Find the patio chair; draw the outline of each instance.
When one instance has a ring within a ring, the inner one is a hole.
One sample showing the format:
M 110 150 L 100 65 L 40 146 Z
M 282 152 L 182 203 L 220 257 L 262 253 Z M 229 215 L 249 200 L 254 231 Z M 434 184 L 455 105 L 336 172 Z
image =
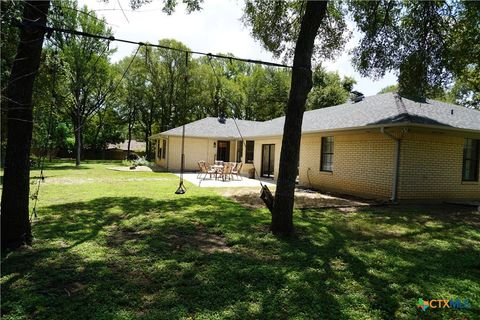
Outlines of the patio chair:
M 242 162 L 238 162 L 240 163 L 236 163 L 236 164 L 233 168 L 231 174 L 232 172 L 232 176 L 234 175 L 238 176 L 236 177 L 241 179 L 239 180 L 243 180 L 240 174 L 241 172 L 241 171 L 243 164 Z
M 197 174 L 197 179 L 199 179 L 204 173 L 205 175 L 205 161 L 199 161 L 197 162 L 199 169 L 199 170 Z
M 225 182 L 227 179 L 231 180 L 232 172 L 232 164 L 230 163 L 225 163 L 223 169 L 221 173 L 222 178 Z
M 206 173 L 210 175 L 210 178 L 212 178 L 212 175 L 215 175 L 215 179 L 217 176 L 217 170 L 213 168 L 205 162 L 204 163 L 204 169 Z M 206 178 L 206 175 L 205 176 Z
M 216 174 L 216 170 L 209 168 L 209 167 L 205 161 L 199 161 L 198 164 L 200 171 L 198 175 L 197 174 L 197 179 L 201 179 L 203 180 L 208 176 L 206 175 L 210 175 L 210 178 L 212 178 L 212 174 Z M 202 176 L 203 174 L 203 178 Z

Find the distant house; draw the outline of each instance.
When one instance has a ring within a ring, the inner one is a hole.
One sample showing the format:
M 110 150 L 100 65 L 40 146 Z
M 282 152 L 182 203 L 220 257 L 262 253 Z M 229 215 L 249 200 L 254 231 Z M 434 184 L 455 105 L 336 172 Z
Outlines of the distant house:
M 421 104 L 392 93 L 386 93 L 331 107 L 305 112 L 303 120 L 299 168 L 299 181 L 301 185 L 322 190 L 375 198 L 390 198 L 396 200 L 433 199 L 437 200 L 456 199 L 480 199 L 479 169 L 480 149 L 480 112 L 459 106 L 431 100 Z M 207 118 L 187 124 L 185 128 L 185 166 L 187 170 L 197 170 L 197 161 L 204 160 L 211 163 L 215 160 L 245 162 L 242 172 L 247 172 L 253 163 L 262 176 L 275 178 L 278 172 L 284 117 L 262 122 L 236 120 L 245 143 L 243 143 L 232 118 L 221 124 L 216 118 Z M 182 126 L 151 136 L 156 142 L 156 164 L 175 172 L 180 169 Z
M 117 144 L 108 144 L 107 149 L 100 152 L 91 152 L 85 151 L 86 158 L 91 159 L 99 159 L 118 160 L 122 160 L 126 159 L 128 152 L 128 139 L 122 142 Z M 134 140 L 131 140 L 130 149 L 131 153 L 135 153 L 138 155 L 145 155 L 146 143 Z
M 145 152 L 146 148 L 146 142 L 143 142 L 135 140 L 131 140 L 130 143 L 130 150 L 134 152 Z M 127 151 L 128 149 L 128 140 L 124 140 L 123 142 L 115 144 L 109 144 L 107 149 L 115 149 Z

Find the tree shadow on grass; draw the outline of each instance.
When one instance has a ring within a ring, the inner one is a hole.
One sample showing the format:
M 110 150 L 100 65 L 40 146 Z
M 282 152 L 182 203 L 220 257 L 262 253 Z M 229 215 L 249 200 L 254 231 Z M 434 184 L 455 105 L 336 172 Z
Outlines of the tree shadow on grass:
M 338 213 L 333 223 L 323 221 L 340 246 L 338 258 L 341 262 L 339 273 L 360 285 L 370 310 L 378 310 L 381 318 L 389 319 L 418 317 L 422 318 L 426 316 L 430 319 L 448 319 L 475 318 L 480 315 L 480 309 L 474 302 L 472 308 L 467 310 L 443 310 L 426 314 L 414 309 L 417 299 L 468 299 L 472 302 L 478 300 L 480 293 L 480 249 L 478 245 L 480 240 L 478 225 L 480 213 L 468 208 L 443 208 L 437 211 L 437 207 L 404 207 L 399 209 L 385 208 L 360 208 L 355 215 Z M 322 224 L 322 216 L 329 210 L 313 210 L 309 212 L 303 212 L 305 219 L 319 220 L 318 224 Z
M 313 319 L 398 318 L 404 313 L 412 317 L 417 315 L 414 302 L 420 297 L 432 298 L 440 280 L 446 278 L 451 283 L 465 281 L 452 291 L 462 297 L 460 289 L 479 278 L 475 257 L 479 254 L 478 247 L 469 247 L 465 239 L 470 229 L 462 229 L 462 224 L 446 220 L 441 225 L 421 230 L 419 218 L 406 213 L 394 217 L 383 211 L 362 213 L 354 216 L 322 210 L 305 211 L 297 218 L 299 237 L 292 239 L 280 239 L 268 234 L 269 215 L 264 211 L 250 211 L 233 202 L 217 196 L 187 196 L 160 201 L 137 197 L 104 197 L 85 202 L 75 202 L 44 208 L 41 221 L 34 226 L 34 234 L 37 240 L 33 248 L 8 255 L 3 259 L 2 314 L 29 316 L 47 319 L 77 318 L 80 313 L 85 318 L 164 318 L 173 319 L 193 317 L 240 319 L 250 318 L 283 319 L 293 317 Z M 422 245 L 441 238 L 460 242 L 467 246 L 461 250 Z M 402 234 L 370 229 L 376 223 L 406 231 Z M 455 316 L 451 313 L 437 314 L 432 317 Z
M 92 318 L 101 318 L 123 310 L 135 316 L 158 318 L 179 318 L 196 315 L 227 318 L 273 318 L 280 319 L 303 312 L 307 315 L 327 310 L 340 312 L 335 300 L 330 294 L 302 282 L 286 278 L 291 272 L 300 274 L 305 266 L 298 264 L 291 264 L 293 257 L 285 261 L 272 258 L 268 248 L 279 252 L 286 246 L 264 232 L 270 218 L 263 213 L 250 211 L 232 202 L 217 196 L 206 196 L 157 201 L 145 198 L 100 198 L 87 202 L 71 203 L 44 208 L 43 219 L 33 227 L 37 243 L 32 249 L 9 255 L 4 260 L 4 275 L 7 279 L 2 286 L 3 298 L 8 302 L 1 307 L 4 314 L 11 314 L 20 309 L 39 318 L 54 317 L 62 309 L 62 319 L 80 313 Z M 249 251 L 249 244 L 257 237 L 265 238 L 254 245 L 255 250 Z M 98 307 L 92 310 L 93 300 Z M 27 284 L 18 285 L 27 278 Z M 304 299 L 311 299 L 307 306 Z M 27 295 L 33 299 L 22 299 Z M 314 245 L 304 242 L 304 246 Z

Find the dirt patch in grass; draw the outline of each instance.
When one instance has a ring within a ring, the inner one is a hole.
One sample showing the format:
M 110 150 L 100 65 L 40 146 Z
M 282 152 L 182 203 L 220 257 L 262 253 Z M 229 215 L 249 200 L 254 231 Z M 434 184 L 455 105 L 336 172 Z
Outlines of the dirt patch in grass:
M 464 223 L 480 229 L 480 212 L 477 208 L 473 206 L 444 203 L 438 203 L 436 204 L 408 204 L 390 205 L 391 209 L 400 213 L 405 212 L 417 212 L 416 217 L 420 220 L 453 223 L 451 222 Z
M 300 209 L 313 208 L 341 208 L 348 211 L 349 208 L 367 206 L 374 204 L 374 202 L 352 198 L 347 198 L 330 195 L 305 189 L 296 189 L 295 194 L 295 207 Z M 266 207 L 260 197 L 260 190 L 251 188 L 247 189 L 243 188 L 241 189 L 226 189 L 218 190 L 218 193 L 239 203 L 248 208 L 256 209 Z
M 207 232 L 204 226 L 198 225 L 195 231 L 190 233 L 174 232 L 170 233 L 165 236 L 166 241 L 174 248 L 177 250 L 193 249 L 205 253 L 210 254 L 216 252 L 225 252 L 229 253 L 233 252 L 232 248 L 228 246 L 223 236 Z
M 121 245 L 128 241 L 141 239 L 145 236 L 144 235 L 141 231 L 137 231 L 129 230 L 122 228 L 116 225 L 109 227 L 109 233 L 108 242 L 107 242 L 109 246 L 114 247 Z
M 194 230 L 186 230 L 171 228 L 162 231 L 159 238 L 175 250 L 186 250 L 191 249 L 209 254 L 216 252 L 232 252 L 232 248 L 228 246 L 224 237 L 220 235 L 208 232 L 208 230 L 202 225 L 196 223 Z M 116 226 L 112 226 L 109 231 L 108 244 L 111 247 L 118 247 L 123 245 L 127 242 L 144 240 L 150 231 L 146 230 L 135 231 L 135 230 L 126 229 Z M 134 252 L 129 252 L 130 254 L 134 254 Z
M 117 167 L 110 167 L 106 169 L 117 171 L 130 172 L 160 172 L 165 171 L 160 168 L 161 167 L 151 166 L 137 166 L 133 169 L 130 168 L 132 167 L 124 166 L 121 166 Z

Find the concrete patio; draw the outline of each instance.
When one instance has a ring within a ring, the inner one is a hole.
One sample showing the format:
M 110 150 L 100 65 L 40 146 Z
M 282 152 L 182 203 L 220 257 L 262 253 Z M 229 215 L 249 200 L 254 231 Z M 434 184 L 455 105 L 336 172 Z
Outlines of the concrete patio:
M 208 175 L 205 179 L 197 178 L 197 173 L 184 173 L 184 179 L 200 187 L 217 187 L 221 188 L 238 187 L 260 187 L 260 181 L 265 185 L 269 186 L 267 187 L 275 186 L 274 180 L 270 179 L 250 179 L 243 176 L 241 180 L 235 177 L 233 180 L 228 180 L 224 181 L 221 179 L 210 178 Z M 177 177 L 181 174 L 176 173 Z

